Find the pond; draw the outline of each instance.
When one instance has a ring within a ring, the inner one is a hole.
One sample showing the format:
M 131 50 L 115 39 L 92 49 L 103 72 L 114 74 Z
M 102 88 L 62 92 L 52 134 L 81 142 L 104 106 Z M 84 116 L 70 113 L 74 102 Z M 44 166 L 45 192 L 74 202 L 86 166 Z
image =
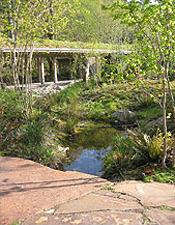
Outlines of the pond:
M 68 162 L 64 164 L 64 168 L 65 170 L 82 172 L 94 175 L 100 175 L 100 172 L 102 168 L 103 162 L 103 157 L 108 153 L 111 148 L 115 135 L 121 131 L 119 131 L 109 126 L 107 127 L 97 128 L 86 132 L 80 133 L 76 135 L 70 137 L 68 141 L 69 151 L 69 162 Z

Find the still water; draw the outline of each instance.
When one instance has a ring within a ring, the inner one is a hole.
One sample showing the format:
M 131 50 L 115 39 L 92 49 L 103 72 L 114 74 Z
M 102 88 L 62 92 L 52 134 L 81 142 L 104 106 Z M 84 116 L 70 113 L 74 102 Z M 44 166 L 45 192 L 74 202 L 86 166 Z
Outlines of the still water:
M 99 171 L 102 169 L 103 163 L 103 158 L 109 151 L 110 150 L 115 136 L 119 131 L 111 127 L 107 127 L 109 128 L 97 128 L 97 129 L 75 135 L 68 140 L 68 145 L 70 149 L 69 152 L 69 158 L 70 158 L 69 162 L 64 164 L 64 168 L 65 170 L 76 171 L 82 172 L 94 175 L 99 175 Z

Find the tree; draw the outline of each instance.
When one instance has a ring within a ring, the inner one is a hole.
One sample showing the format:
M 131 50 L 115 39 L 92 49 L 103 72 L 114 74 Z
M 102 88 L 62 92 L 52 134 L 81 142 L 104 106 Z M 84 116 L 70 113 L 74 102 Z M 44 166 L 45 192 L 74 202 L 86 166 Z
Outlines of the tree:
M 50 39 L 54 40 L 58 39 L 60 34 L 62 33 L 70 19 L 68 16 L 68 14 L 70 14 L 74 15 L 74 8 L 77 7 L 79 0 L 69 0 L 71 1 L 63 0 L 50 0 L 49 3 L 47 15 L 47 19 L 48 25 L 46 33 L 46 37 Z
M 46 19 L 47 15 L 48 5 L 49 4 L 47 0 L 29 0 L 31 1 L 26 0 L 22 1 L 18 0 L 4 0 L 0 3 L 3 6 L 0 14 L 1 24 L 2 29 L 1 30 L 1 37 L 7 38 L 8 35 L 14 50 L 10 53 L 11 67 L 12 71 L 13 79 L 16 89 L 20 92 L 20 75 L 22 79 L 22 85 L 25 84 L 25 89 L 24 110 L 27 117 L 31 111 L 32 103 L 32 94 L 31 89 L 32 77 L 31 73 L 32 69 L 32 65 L 33 49 L 35 40 L 39 37 L 45 32 L 46 28 Z M 24 50 L 21 52 L 17 52 L 16 49 L 18 45 Z M 27 48 L 31 50 L 27 53 Z
M 125 29 L 125 25 L 120 25 L 118 21 L 114 21 L 111 16 L 109 11 L 105 12 L 102 8 L 102 4 L 112 4 L 115 0 L 90 0 L 92 1 L 86 0 L 70 0 L 73 2 L 71 10 L 66 10 L 67 23 L 63 30 L 58 37 L 58 39 L 67 39 L 71 41 L 91 42 L 95 43 L 97 42 L 113 44 L 114 43 L 124 42 L 131 34 L 130 29 L 128 30 Z
M 132 0 L 128 2 L 118 0 L 108 8 L 113 12 L 114 19 L 120 19 L 122 24 L 126 24 L 130 26 L 134 27 L 136 36 L 138 40 L 137 47 L 134 54 L 137 60 L 137 64 L 135 64 L 135 67 L 139 67 L 139 71 L 144 77 L 144 72 L 150 72 L 153 79 L 159 79 L 162 83 L 162 101 L 160 105 L 162 106 L 163 121 L 164 143 L 164 153 L 162 163 L 163 166 L 166 167 L 167 145 L 167 138 L 168 134 L 167 131 L 167 92 L 169 95 L 171 100 L 172 110 L 172 115 L 175 119 L 175 109 L 173 93 L 171 87 L 170 82 L 170 78 L 169 74 L 171 61 L 175 55 L 175 0 L 156 0 L 153 5 L 152 0 Z

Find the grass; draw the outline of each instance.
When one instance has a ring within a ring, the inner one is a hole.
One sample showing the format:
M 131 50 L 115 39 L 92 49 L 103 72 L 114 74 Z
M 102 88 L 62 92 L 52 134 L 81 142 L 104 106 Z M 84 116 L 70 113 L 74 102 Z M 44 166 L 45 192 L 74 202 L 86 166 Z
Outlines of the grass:
M 147 121 L 159 117 L 161 114 L 161 110 L 154 103 L 154 107 L 146 108 L 138 107 L 138 109 L 134 110 L 138 102 L 136 97 L 142 92 L 138 89 L 133 84 L 126 83 L 128 84 L 119 84 L 109 85 L 105 88 L 97 86 L 91 87 L 93 86 L 86 86 L 82 84 L 79 84 L 73 87 L 68 88 L 60 94 L 58 94 L 59 102 L 60 109 L 66 113 L 68 108 L 72 108 L 72 103 L 82 107 L 76 107 L 80 109 L 83 117 L 100 119 L 104 120 L 105 119 L 110 119 L 110 115 L 113 111 L 118 110 L 133 110 L 137 112 L 139 118 Z M 69 99 L 71 97 L 77 95 L 77 99 L 71 103 Z
M 115 118 L 111 118 L 111 113 L 117 110 L 129 110 L 133 111 L 137 116 L 137 120 L 140 127 L 145 127 L 147 123 L 158 118 L 162 116 L 162 111 L 159 105 L 153 101 L 150 97 L 142 93 L 142 90 L 138 87 L 136 87 L 134 82 L 132 83 L 113 84 L 103 85 L 99 86 L 90 84 L 87 86 L 82 82 L 68 88 L 57 94 L 45 96 L 43 101 L 43 99 L 38 99 L 35 105 L 39 106 L 43 111 L 52 112 L 52 116 L 54 116 L 55 121 L 60 119 L 69 126 L 68 130 L 74 132 L 73 126 L 77 126 L 80 120 L 86 120 L 90 119 L 95 120 L 99 120 L 112 123 L 115 122 Z M 158 87 L 157 91 L 160 91 L 158 84 L 153 81 L 152 85 Z M 171 110 L 170 107 L 169 105 L 169 110 Z
M 65 41 L 57 40 L 43 39 L 39 39 L 35 41 L 34 47 L 37 48 L 66 48 L 85 49 L 97 49 L 112 50 L 120 48 L 120 46 L 115 47 L 117 46 L 116 45 L 103 43 L 95 42 L 81 42 Z M 0 40 L 1 44 L 0 43 L 0 47 L 9 47 L 9 48 L 13 46 L 11 40 L 11 39 L 7 38 L 9 39 Z M 126 46 L 122 46 L 122 50 L 133 50 L 133 46 L 129 44 L 124 45 Z M 23 47 L 23 44 L 21 43 L 17 43 L 17 47 Z
M 173 207 L 164 206 L 160 206 L 161 211 L 162 210 L 175 211 L 175 208 Z
M 23 97 L 24 97 L 22 93 L 18 93 L 11 89 L 4 90 L 0 89 L 0 94 L 1 98 L 0 105 L 0 122 L 1 126 L 0 133 L 1 138 L 0 147 L 1 150 L 0 153 L 1 156 L 15 156 L 30 159 L 36 161 L 45 165 L 51 166 L 58 169 L 61 163 L 62 154 L 57 151 L 58 143 L 55 139 L 56 139 L 51 124 L 51 119 L 49 115 L 37 108 L 33 108 L 33 112 L 31 116 L 26 116 L 25 114 Z
M 111 187 L 112 186 L 106 185 L 102 188 L 102 190 L 111 191 L 113 193 L 115 193 L 115 190 Z
M 142 180 L 145 182 L 149 182 L 153 181 L 165 183 L 175 183 L 175 177 L 174 175 L 175 171 L 172 167 L 172 159 L 171 159 L 173 148 L 172 144 L 173 142 L 173 137 L 168 139 L 169 150 L 167 154 L 167 159 L 166 161 L 168 168 L 164 168 L 160 166 L 162 160 L 163 154 L 163 136 L 160 131 L 155 134 L 150 136 L 142 132 L 138 132 L 138 128 L 135 134 L 131 134 L 124 138 L 122 135 L 117 135 L 115 139 L 111 149 L 109 153 L 104 157 L 103 164 L 104 177 L 109 179 L 113 181 L 128 180 Z
M 115 46 L 107 44 L 101 43 L 95 43 L 89 42 L 91 43 L 82 42 L 78 42 L 62 41 L 51 40 L 45 39 L 41 39 L 43 40 L 38 40 L 35 45 L 35 47 L 41 47 L 39 48 L 43 47 L 56 48 L 69 48 L 86 49 L 104 49 L 111 50 L 115 48 Z
M 65 41 L 61 41 L 46 39 L 37 39 L 39 40 L 35 41 L 34 47 L 37 48 L 68 48 L 85 49 L 103 49 L 110 50 L 115 49 L 115 46 L 111 44 L 99 43 L 77 42 Z M 10 39 L 5 39 L 7 40 L 1 40 L 1 45 L 0 47 L 11 47 L 13 46 Z M 22 43 L 18 43 L 17 46 L 18 47 L 22 47 L 23 45 Z

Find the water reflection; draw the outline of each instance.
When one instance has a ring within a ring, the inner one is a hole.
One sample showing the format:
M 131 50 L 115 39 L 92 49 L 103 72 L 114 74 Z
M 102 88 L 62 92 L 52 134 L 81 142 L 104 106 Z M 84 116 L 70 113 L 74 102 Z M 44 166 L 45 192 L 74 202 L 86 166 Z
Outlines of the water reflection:
M 106 149 L 97 150 L 93 149 L 83 149 L 82 154 L 78 156 L 74 162 L 71 162 L 71 164 L 66 166 L 65 167 L 66 170 L 77 171 L 86 173 L 90 174 L 95 175 L 101 170 L 103 162 L 102 159 L 103 156 L 107 153 L 110 148 L 110 146 Z
M 102 158 L 107 154 L 110 149 L 113 142 L 114 137 L 118 131 L 113 128 L 99 128 L 101 129 L 96 129 L 88 132 L 79 134 L 72 137 L 68 140 L 69 145 L 68 145 L 70 149 L 69 154 L 70 162 L 64 165 L 65 170 L 76 171 L 82 172 L 94 175 L 97 175 L 100 170 L 102 169 L 102 165 L 103 163 Z

